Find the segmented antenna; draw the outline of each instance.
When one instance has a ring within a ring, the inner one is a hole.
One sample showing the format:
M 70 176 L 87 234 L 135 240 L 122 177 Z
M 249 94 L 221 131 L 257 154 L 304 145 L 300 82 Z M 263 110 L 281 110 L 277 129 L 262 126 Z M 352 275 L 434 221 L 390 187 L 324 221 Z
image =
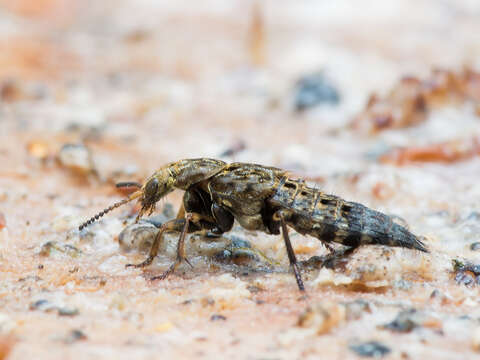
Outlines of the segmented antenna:
M 80 225 L 78 229 L 80 231 L 100 218 L 112 210 L 117 208 L 141 196 L 143 192 L 139 191 L 136 191 L 128 197 L 114 204 L 100 212 L 91 218 Z

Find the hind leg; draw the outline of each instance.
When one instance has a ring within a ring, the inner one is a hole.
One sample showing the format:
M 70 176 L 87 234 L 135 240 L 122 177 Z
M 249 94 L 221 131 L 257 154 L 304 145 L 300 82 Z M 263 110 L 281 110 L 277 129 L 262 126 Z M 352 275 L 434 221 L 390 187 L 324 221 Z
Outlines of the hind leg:
M 298 263 L 289 237 L 285 219 L 289 217 L 288 211 L 280 210 L 273 215 L 273 221 L 279 221 L 281 226 L 282 231 L 282 235 L 284 240 L 290 264 L 294 273 L 297 284 L 300 291 L 305 291 L 305 289 L 298 265 Z

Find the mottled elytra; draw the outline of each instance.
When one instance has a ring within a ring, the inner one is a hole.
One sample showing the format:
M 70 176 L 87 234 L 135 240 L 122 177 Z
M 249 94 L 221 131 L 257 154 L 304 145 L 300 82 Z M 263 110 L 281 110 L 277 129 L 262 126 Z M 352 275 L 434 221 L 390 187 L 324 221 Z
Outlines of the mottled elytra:
M 177 257 L 173 264 L 162 274 L 154 279 L 165 279 L 183 261 L 189 263 L 185 256 L 184 244 L 187 233 L 201 233 L 216 236 L 231 230 L 235 219 L 244 229 L 260 231 L 270 234 L 282 234 L 290 264 L 293 270 L 299 290 L 303 291 L 304 287 L 294 252 L 288 234 L 288 226 L 300 233 L 315 237 L 322 241 L 330 251 L 335 252 L 329 243 L 339 243 L 348 247 L 344 254 L 350 254 L 361 245 L 382 245 L 408 248 L 428 252 L 425 246 L 415 235 L 383 213 L 370 209 L 359 203 L 349 202 L 306 185 L 304 180 L 291 178 L 287 172 L 278 168 L 248 163 L 236 163 L 228 164 L 220 160 L 200 158 L 182 160 L 165 165 L 148 178 L 143 185 L 136 183 L 119 183 L 118 187 L 135 187 L 139 189 L 123 200 L 105 209 L 81 225 L 81 230 L 110 211 L 137 198 L 141 205 L 136 221 L 146 213 L 151 213 L 160 199 L 177 188 L 184 191 L 183 201 L 176 218 L 166 222 L 160 228 L 146 260 L 139 264 L 127 264 L 133 267 L 144 267 L 149 265 L 158 253 L 159 245 L 165 232 L 176 232 L 180 234 L 177 249 Z

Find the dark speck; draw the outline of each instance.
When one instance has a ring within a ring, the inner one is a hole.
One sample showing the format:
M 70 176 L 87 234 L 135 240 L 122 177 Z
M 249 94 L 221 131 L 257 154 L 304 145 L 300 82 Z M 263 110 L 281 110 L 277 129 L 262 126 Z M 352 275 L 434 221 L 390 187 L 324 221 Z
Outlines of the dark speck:
M 479 284 L 480 280 L 480 264 L 474 264 L 468 261 L 463 261 L 456 259 L 453 260 L 453 265 L 455 273 L 455 280 L 458 284 L 462 284 L 468 286 L 474 285 L 475 283 Z
M 64 340 L 65 343 L 67 344 L 71 344 L 77 341 L 85 340 L 88 338 L 87 337 L 83 331 L 76 329 L 73 330 L 72 329 Z
M 63 316 L 75 316 L 79 314 L 79 313 L 78 309 L 74 308 L 58 308 L 58 315 Z
M 471 267 L 471 271 L 476 275 L 479 275 L 480 273 L 480 265 L 474 265 Z
M 355 345 L 351 345 L 348 347 L 358 355 L 364 357 L 372 357 L 379 358 L 384 356 L 391 352 L 390 348 L 376 341 L 367 342 Z
M 260 287 L 252 285 L 248 286 L 247 285 L 247 290 L 251 292 L 252 294 L 256 294 L 262 291 L 262 289 Z
M 466 220 L 480 220 L 480 213 L 475 211 L 472 212 L 467 216 Z
M 468 272 L 465 272 L 461 271 L 463 272 L 458 272 L 455 277 L 455 281 L 459 284 L 462 284 L 466 286 L 473 285 L 475 279 L 474 278 L 472 274 Z
M 215 314 L 210 317 L 211 322 L 212 321 L 225 321 L 227 318 L 223 315 L 219 314 Z
M 232 246 L 232 247 L 237 248 L 251 248 L 251 245 L 249 241 L 243 239 L 238 237 L 239 236 L 231 236 Z
M 46 308 L 50 306 L 49 302 L 47 300 L 43 299 L 42 299 L 34 302 L 29 305 L 29 309 L 32 310 L 41 310 Z
M 299 112 L 318 105 L 323 104 L 337 105 L 340 101 L 340 97 L 337 90 L 324 75 L 322 71 L 317 73 L 311 74 L 303 77 L 299 80 L 296 86 L 295 103 L 295 110 Z
M 400 312 L 397 316 L 392 322 L 385 324 L 380 327 L 395 332 L 399 332 L 404 333 L 411 332 L 415 328 L 419 326 L 412 318 L 416 312 L 414 309 Z
M 473 251 L 479 251 L 480 249 L 480 242 L 475 242 L 470 245 L 470 249 Z

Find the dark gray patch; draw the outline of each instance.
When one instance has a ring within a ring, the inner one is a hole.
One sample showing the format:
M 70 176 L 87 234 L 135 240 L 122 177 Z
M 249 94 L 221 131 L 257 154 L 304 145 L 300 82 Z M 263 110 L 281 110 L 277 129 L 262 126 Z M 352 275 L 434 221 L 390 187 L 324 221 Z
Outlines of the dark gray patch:
M 364 357 L 372 357 L 379 358 L 384 356 L 390 353 L 391 349 L 377 341 L 371 341 L 363 343 L 354 345 L 350 345 L 349 348 L 358 355 Z

